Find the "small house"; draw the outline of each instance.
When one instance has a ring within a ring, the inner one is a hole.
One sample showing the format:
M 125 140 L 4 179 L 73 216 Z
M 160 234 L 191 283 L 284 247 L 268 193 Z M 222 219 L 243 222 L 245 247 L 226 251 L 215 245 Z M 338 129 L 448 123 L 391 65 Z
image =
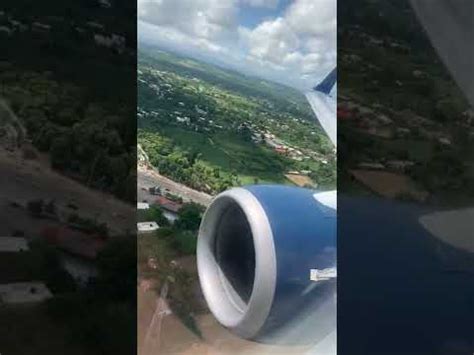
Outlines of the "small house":
M 25 238 L 15 237 L 0 237 L 0 252 L 15 252 L 28 251 L 29 249 L 27 241 Z
M 143 222 L 137 223 L 137 227 L 138 233 L 144 234 L 145 233 L 150 233 L 155 231 L 159 229 L 159 227 L 157 223 L 152 221 L 150 222 Z

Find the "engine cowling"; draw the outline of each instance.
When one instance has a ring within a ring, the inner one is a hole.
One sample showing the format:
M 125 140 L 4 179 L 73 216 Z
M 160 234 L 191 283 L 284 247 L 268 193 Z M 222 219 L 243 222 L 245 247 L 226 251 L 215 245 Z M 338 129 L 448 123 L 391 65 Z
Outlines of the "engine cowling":
M 231 331 L 244 338 L 261 339 L 277 332 L 288 324 L 302 319 L 301 312 L 308 314 L 307 309 L 311 306 L 312 314 L 321 319 L 313 319 L 318 325 L 319 332 L 323 337 L 335 329 L 336 261 L 336 192 L 317 192 L 307 189 L 277 185 L 255 185 L 231 189 L 216 196 L 204 214 L 198 237 L 197 258 L 199 277 L 204 296 L 212 313 L 219 322 Z M 311 328 L 313 341 L 317 336 L 317 329 Z

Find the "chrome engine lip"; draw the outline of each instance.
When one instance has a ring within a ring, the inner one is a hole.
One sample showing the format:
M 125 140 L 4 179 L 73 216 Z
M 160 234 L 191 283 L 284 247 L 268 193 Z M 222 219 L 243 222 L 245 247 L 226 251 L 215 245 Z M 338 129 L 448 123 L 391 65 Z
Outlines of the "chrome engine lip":
M 264 209 L 256 197 L 249 191 L 244 188 L 234 188 L 217 195 L 204 214 L 199 231 L 197 246 L 197 259 L 198 271 L 201 287 L 208 306 L 215 317 L 221 324 L 240 336 L 246 338 L 254 338 L 263 326 L 271 310 L 277 281 L 277 270 L 275 246 L 271 226 Z M 240 300 L 218 266 L 214 253 L 215 232 L 222 214 L 226 207 L 233 203 L 237 204 L 244 213 L 251 229 L 255 252 L 255 274 L 252 292 L 251 296 L 247 304 Z

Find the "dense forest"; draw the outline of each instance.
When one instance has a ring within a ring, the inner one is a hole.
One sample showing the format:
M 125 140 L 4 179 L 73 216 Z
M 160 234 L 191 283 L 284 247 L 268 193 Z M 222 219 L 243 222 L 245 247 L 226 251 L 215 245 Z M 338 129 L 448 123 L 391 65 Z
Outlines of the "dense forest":
M 96 1 L 84 1 L 36 3 L 21 1 L 2 1 L 0 19 L 0 25 L 7 30 L 0 32 L 0 65 L 1 95 L 8 103 L 27 129 L 28 137 L 39 151 L 49 154 L 52 167 L 92 187 L 112 193 L 125 200 L 133 202 L 135 198 L 136 123 L 135 118 L 136 87 L 135 18 L 134 7 L 126 1 L 115 1 L 106 9 Z

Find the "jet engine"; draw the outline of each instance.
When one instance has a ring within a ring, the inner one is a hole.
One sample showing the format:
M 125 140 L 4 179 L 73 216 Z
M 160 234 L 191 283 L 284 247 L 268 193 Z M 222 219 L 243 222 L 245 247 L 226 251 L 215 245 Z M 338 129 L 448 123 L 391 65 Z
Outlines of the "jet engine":
M 301 335 L 301 331 L 295 331 L 297 324 L 306 323 L 309 315 L 312 324 L 309 328 L 312 341 L 316 340 L 318 331 L 322 337 L 335 331 L 336 315 L 335 305 L 336 283 L 336 192 L 319 192 L 308 189 L 278 185 L 254 185 L 230 189 L 216 196 L 204 214 L 200 228 L 197 247 L 197 260 L 199 277 L 204 296 L 212 313 L 218 321 L 232 332 L 242 337 L 252 339 L 267 339 L 284 329 L 286 335 L 292 331 Z

